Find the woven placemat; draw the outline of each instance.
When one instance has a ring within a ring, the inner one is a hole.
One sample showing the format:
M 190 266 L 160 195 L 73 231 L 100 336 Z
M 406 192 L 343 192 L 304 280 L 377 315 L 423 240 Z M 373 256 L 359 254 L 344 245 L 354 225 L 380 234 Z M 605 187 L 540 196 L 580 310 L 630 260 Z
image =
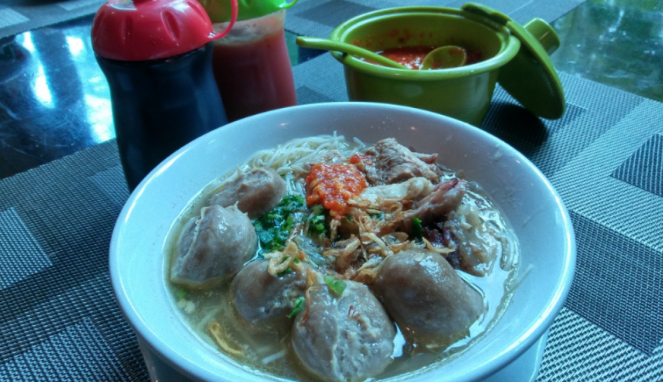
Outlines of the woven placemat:
M 663 288 L 663 128 L 656 117 L 663 114 L 663 105 L 609 87 L 561 74 L 569 103 L 566 117 L 557 121 L 539 120 L 516 104 L 499 88 L 482 128 L 499 136 L 526 154 L 549 177 L 571 211 L 578 244 L 578 265 L 575 281 L 565 308 L 552 326 L 539 377 L 539 381 L 580 380 L 658 380 L 663 372 L 663 302 L 658 295 Z M 114 302 L 108 276 L 107 253 L 111 231 L 121 207 L 128 196 L 114 140 L 0 182 L 0 298 L 4 302 L 0 311 L 0 380 L 147 380 L 147 375 L 133 335 Z M 336 68 L 331 57 L 322 56 L 295 69 L 301 103 L 344 100 L 343 88 L 317 83 L 305 74 L 318 66 Z
M 498 87 L 482 128 L 507 141 L 531 159 L 553 183 L 569 208 L 576 232 L 578 251 L 577 274 L 567 302 L 551 329 L 539 376 L 539 381 L 658 381 L 663 374 L 663 263 L 663 141 L 663 104 L 561 73 L 567 99 L 567 114 L 557 121 L 540 120 L 518 105 L 507 93 Z M 114 140 L 0 181 L 0 374 L 0 381 L 115 381 L 145 381 L 149 378 L 134 336 L 114 300 L 108 273 L 108 250 L 112 227 L 128 195 Z M 328 53 L 294 68 L 299 104 L 347 100 L 341 66 Z M 521 21 L 534 15 L 528 10 L 534 2 L 500 1 L 486 3 L 500 9 L 512 6 L 512 16 Z M 536 14 L 550 21 L 566 12 L 559 4 L 570 6 L 579 2 L 563 1 L 547 6 L 537 0 Z M 293 26 L 294 17 L 289 17 L 288 28 L 313 28 L 299 33 L 323 36 L 329 33 L 319 26 Z M 301 12 L 325 5 L 330 1 L 300 0 Z M 340 1 L 367 7 L 381 7 L 386 1 Z
M 663 301 L 660 297 L 663 284 L 663 127 L 656 116 L 663 115 L 663 105 L 598 84 L 562 74 L 561 78 L 568 95 L 568 113 L 558 121 L 539 120 L 514 102 L 503 90 L 499 89 L 482 128 L 499 136 L 526 154 L 551 180 L 570 210 L 577 236 L 578 258 L 576 278 L 566 305 L 552 326 L 539 377 L 540 381 L 590 380 L 594 381 L 659 380 L 663 372 Z M 145 381 L 148 377 L 133 335 L 115 303 L 108 277 L 108 246 L 115 219 L 128 196 L 114 140 L 0 181 L 0 318 L 0 380 L 70 380 L 103 381 L 112 380 Z M 344 100 L 343 87 L 322 84 L 307 74 L 321 66 L 338 76 L 337 65 L 330 56 L 322 56 L 295 69 L 301 103 Z
M 110 284 L 108 264 L 108 251 L 112 230 L 121 208 L 129 194 L 123 178 L 115 141 L 111 141 L 0 181 L 0 319 L 0 381 L 144 381 L 149 378 L 134 336 L 117 305 Z

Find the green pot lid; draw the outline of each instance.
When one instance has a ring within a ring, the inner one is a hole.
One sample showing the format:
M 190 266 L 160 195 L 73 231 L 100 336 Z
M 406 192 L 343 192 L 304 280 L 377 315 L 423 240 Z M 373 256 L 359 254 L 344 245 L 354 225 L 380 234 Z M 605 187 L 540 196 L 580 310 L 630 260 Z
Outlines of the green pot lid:
M 538 18 L 531 19 L 522 26 L 509 17 L 486 6 L 474 3 L 468 3 L 461 6 L 463 10 L 484 16 L 506 27 L 516 37 L 521 41 L 521 47 L 517 55 L 508 63 L 499 69 L 498 81 L 505 90 L 526 108 L 538 116 L 549 119 L 557 119 L 563 116 L 565 109 L 565 98 L 562 86 L 556 71 L 549 57 L 559 46 L 559 37 L 552 27 L 543 20 Z
M 238 21 L 257 18 L 271 14 L 280 10 L 289 8 L 295 4 L 299 0 L 294 0 L 290 2 L 287 0 L 237 0 L 238 6 Z M 230 20 L 231 11 L 230 0 L 198 0 L 205 10 L 213 23 L 226 22 Z

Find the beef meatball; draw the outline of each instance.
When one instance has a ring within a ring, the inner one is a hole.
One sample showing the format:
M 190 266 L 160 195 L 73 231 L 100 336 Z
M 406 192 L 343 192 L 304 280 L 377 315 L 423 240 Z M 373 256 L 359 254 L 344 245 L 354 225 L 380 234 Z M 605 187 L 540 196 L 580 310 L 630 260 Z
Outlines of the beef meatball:
M 363 380 L 381 373 L 392 361 L 392 355 L 394 347 L 395 327 L 383 307 L 364 284 L 346 280 L 347 286 L 341 296 L 337 296 L 325 285 L 319 285 L 309 288 L 307 295 L 307 309 L 296 317 L 292 333 L 292 346 L 296 355 L 307 370 L 321 378 L 331 381 L 354 381 Z
M 434 252 L 419 250 L 407 250 L 388 257 L 372 287 L 400 328 L 407 339 L 412 342 L 446 347 L 469 334 L 469 327 L 483 312 L 483 300 L 481 294 L 462 279 L 442 256 Z
M 282 198 L 286 195 L 287 189 L 285 181 L 281 178 L 277 172 L 269 168 L 258 168 L 241 174 L 238 178 L 221 186 L 219 191 L 212 195 L 210 199 L 210 205 L 219 205 L 225 207 L 233 205 L 237 202 L 237 207 L 243 212 L 247 213 L 250 219 L 257 218 L 277 206 Z
M 207 287 L 229 281 L 242 267 L 244 263 L 253 257 L 257 249 L 257 243 L 256 232 L 248 217 L 234 206 L 227 208 L 216 205 L 202 208 L 200 216 L 192 218 L 184 227 L 179 238 L 174 265 L 171 271 L 171 281 L 198 287 Z
M 267 321 L 275 326 L 287 325 L 290 321 L 286 317 L 293 310 L 293 303 L 298 297 L 303 296 L 307 286 L 306 278 L 302 272 L 292 272 L 279 276 L 271 275 L 268 271 L 269 260 L 258 260 L 247 265 L 236 275 L 231 284 L 233 300 L 238 313 L 247 321 L 252 324 L 262 323 Z

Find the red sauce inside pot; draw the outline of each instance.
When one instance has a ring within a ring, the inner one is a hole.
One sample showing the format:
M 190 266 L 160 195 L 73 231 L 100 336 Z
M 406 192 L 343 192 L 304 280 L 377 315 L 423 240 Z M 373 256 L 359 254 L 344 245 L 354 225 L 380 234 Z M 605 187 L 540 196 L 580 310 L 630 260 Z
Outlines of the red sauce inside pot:
M 422 66 L 424 58 L 428 53 L 437 48 L 436 46 L 413 46 L 409 47 L 403 47 L 387 49 L 377 53 L 383 56 L 401 64 L 409 68 L 409 69 L 420 70 Z M 477 49 L 473 51 L 467 50 L 467 60 L 465 66 L 473 64 L 481 61 L 481 51 Z

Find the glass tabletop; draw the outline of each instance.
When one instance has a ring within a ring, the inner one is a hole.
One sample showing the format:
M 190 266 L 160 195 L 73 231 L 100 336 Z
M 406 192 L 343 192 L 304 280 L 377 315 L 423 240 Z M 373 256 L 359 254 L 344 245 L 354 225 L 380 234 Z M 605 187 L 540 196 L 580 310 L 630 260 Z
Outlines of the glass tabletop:
M 557 30 L 561 40 L 561 46 L 551 57 L 557 70 L 611 86 L 663 103 L 663 7 L 663 1 L 657 0 L 590 0 L 555 21 L 552 25 Z
M 92 15 L 68 22 L 23 33 L 0 40 L 0 178 L 5 178 L 78 151 L 114 138 L 114 133 L 108 84 L 96 62 L 89 37 Z M 553 23 L 561 38 L 561 46 L 552 58 L 557 70 L 605 84 L 658 101 L 663 101 L 663 72 L 660 64 L 663 60 L 663 0 L 589 0 Z M 296 35 L 285 33 L 292 65 L 298 65 L 324 52 L 299 48 L 294 42 Z

